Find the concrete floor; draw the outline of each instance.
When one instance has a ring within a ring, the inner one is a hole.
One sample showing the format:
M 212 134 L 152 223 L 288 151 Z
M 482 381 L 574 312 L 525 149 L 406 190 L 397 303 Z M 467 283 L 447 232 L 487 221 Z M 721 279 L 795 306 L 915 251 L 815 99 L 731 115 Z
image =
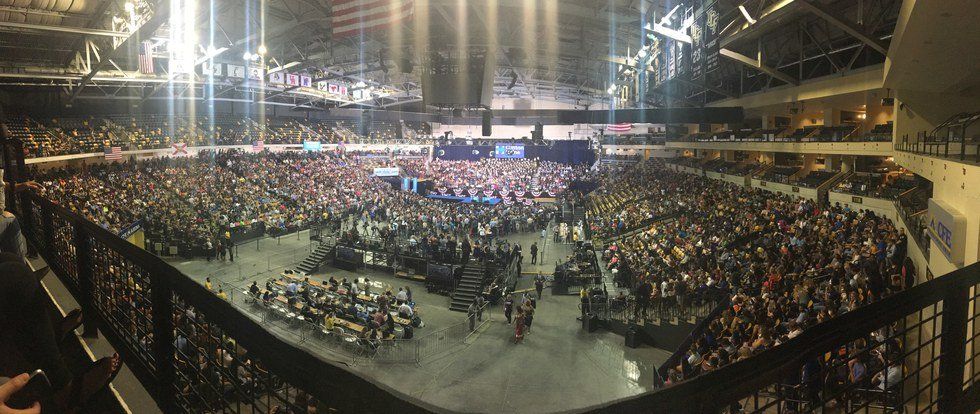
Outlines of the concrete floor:
M 607 332 L 585 333 L 581 328 L 577 296 L 551 296 L 547 288 L 535 314 L 533 329 L 522 344 L 516 345 L 511 342 L 513 330 L 503 318 L 500 305 L 494 309 L 492 320 L 464 343 L 434 356 L 423 359 L 420 364 L 376 361 L 360 361 L 348 368 L 412 396 L 452 412 L 555 412 L 585 407 L 629 396 L 653 389 L 655 368 L 670 356 L 670 351 L 645 346 L 635 349 L 625 347 L 623 337 Z M 277 239 L 264 239 L 239 246 L 235 262 L 171 261 L 174 265 L 197 281 L 210 277 L 216 288 L 223 287 L 246 314 L 259 319 L 261 314 L 240 302 L 241 291 L 254 280 L 264 285 L 265 280 L 302 261 L 310 250 L 308 232 Z M 353 272 L 329 268 L 318 277 L 368 277 L 391 287 L 410 286 L 426 326 L 416 331 L 416 338 L 465 320 L 465 314 L 448 310 L 449 297 L 427 293 L 422 283 L 395 278 L 392 274 L 369 269 Z M 543 263 L 532 267 L 526 259 L 518 289 L 532 287 L 531 274 L 539 271 L 550 276 L 556 260 L 565 260 L 571 246 L 552 243 L 550 232 L 544 241 L 539 234 L 526 233 L 506 237 L 513 242 L 520 243 L 526 255 L 532 242 L 537 240 L 544 255 Z M 321 355 L 328 360 L 348 362 L 346 357 L 316 344 L 316 340 L 305 340 L 299 345 Z M 300 337 L 286 327 L 272 324 L 270 330 L 285 339 L 300 342 Z

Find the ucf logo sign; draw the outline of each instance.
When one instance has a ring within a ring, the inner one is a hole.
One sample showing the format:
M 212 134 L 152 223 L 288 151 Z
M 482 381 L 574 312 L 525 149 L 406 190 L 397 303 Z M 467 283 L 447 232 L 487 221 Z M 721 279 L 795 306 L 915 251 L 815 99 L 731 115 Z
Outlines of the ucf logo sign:
M 955 266 L 964 263 L 966 223 L 966 217 L 944 202 L 929 198 L 928 205 L 928 222 L 927 231 L 930 237 L 943 255 Z

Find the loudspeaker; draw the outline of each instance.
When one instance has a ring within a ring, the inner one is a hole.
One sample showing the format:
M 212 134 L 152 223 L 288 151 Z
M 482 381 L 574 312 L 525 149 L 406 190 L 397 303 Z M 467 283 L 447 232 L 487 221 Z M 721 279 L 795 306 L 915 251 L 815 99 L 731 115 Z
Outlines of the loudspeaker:
M 462 117 L 463 113 L 463 110 L 460 108 L 454 108 L 452 111 L 452 116 L 455 117 Z
M 483 112 L 482 129 L 482 136 L 492 136 L 492 112 L 488 110 Z
M 625 336 L 625 346 L 632 348 L 637 348 L 641 344 L 637 327 L 634 325 L 630 325 L 627 329 Z
M 881 106 L 886 107 L 890 107 L 894 106 L 894 98 L 882 98 L 881 101 Z

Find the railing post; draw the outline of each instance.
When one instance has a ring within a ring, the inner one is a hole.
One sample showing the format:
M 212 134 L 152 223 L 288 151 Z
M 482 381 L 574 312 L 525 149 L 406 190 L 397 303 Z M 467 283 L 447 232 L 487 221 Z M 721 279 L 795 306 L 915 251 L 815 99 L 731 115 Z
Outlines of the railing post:
M 73 242 L 75 246 L 75 256 L 76 272 L 78 283 L 78 290 L 80 295 L 77 299 L 84 315 L 95 315 L 96 311 L 94 305 L 94 277 L 91 247 L 90 240 L 81 223 L 75 222 L 73 225 Z M 82 336 L 90 338 L 94 338 L 98 336 L 97 326 L 95 323 L 96 318 L 92 317 L 86 317 L 83 322 L 83 329 Z
M 172 280 L 162 273 L 155 271 L 150 274 L 152 309 L 153 315 L 152 326 L 154 337 L 152 350 L 157 373 L 156 393 L 160 397 L 155 400 L 161 405 L 160 407 L 163 412 L 176 412 L 175 363 L 173 312 L 173 299 Z
M 44 233 L 43 235 L 42 246 L 38 246 L 39 250 L 43 248 L 47 252 L 54 252 L 53 233 L 53 217 L 51 208 L 43 203 L 40 204 L 41 212 L 41 218 L 42 222 L 41 224 Z
M 970 286 L 957 286 L 949 290 L 943 301 L 942 337 L 941 342 L 942 355 L 939 364 L 939 395 L 938 402 L 940 412 L 957 412 L 963 400 L 963 385 L 966 345 Z

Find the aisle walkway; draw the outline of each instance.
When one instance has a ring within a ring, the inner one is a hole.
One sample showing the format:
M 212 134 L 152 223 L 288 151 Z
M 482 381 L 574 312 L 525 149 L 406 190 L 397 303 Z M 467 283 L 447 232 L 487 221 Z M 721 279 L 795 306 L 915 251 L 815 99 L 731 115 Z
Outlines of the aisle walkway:
M 421 366 L 409 363 L 359 362 L 350 369 L 413 396 L 451 411 L 537 413 L 563 411 L 602 403 L 653 389 L 653 377 L 657 366 L 668 358 L 671 352 L 649 347 L 625 348 L 623 337 L 609 332 L 585 333 L 576 317 L 580 314 L 577 296 L 554 296 L 546 289 L 537 309 L 532 330 L 523 344 L 512 344 L 513 328 L 504 321 L 500 304 L 493 309 L 494 319 L 483 330 L 457 349 L 422 360 Z M 294 235 L 277 239 L 263 239 L 239 247 L 236 262 L 174 261 L 177 267 L 199 282 L 209 275 L 216 286 L 231 286 L 237 294 L 253 280 L 260 282 L 301 261 L 309 249 L 308 236 L 305 232 L 298 238 Z M 409 284 L 415 293 L 416 301 L 424 310 L 426 326 L 415 333 L 419 337 L 464 320 L 465 314 L 448 311 L 449 297 L 427 293 L 421 283 L 394 278 L 391 274 L 373 270 L 349 272 L 328 267 L 323 273 L 343 277 L 368 277 L 396 287 Z M 544 240 L 538 232 L 506 236 L 513 243 L 520 243 L 525 254 L 529 254 L 531 243 L 537 241 L 544 257 L 539 265 L 530 265 L 530 258 L 525 259 L 518 289 L 533 288 L 533 274 L 539 271 L 550 277 L 557 261 L 565 259 L 571 251 L 571 245 L 553 243 L 550 231 Z M 323 354 L 325 359 L 337 360 L 336 356 Z

